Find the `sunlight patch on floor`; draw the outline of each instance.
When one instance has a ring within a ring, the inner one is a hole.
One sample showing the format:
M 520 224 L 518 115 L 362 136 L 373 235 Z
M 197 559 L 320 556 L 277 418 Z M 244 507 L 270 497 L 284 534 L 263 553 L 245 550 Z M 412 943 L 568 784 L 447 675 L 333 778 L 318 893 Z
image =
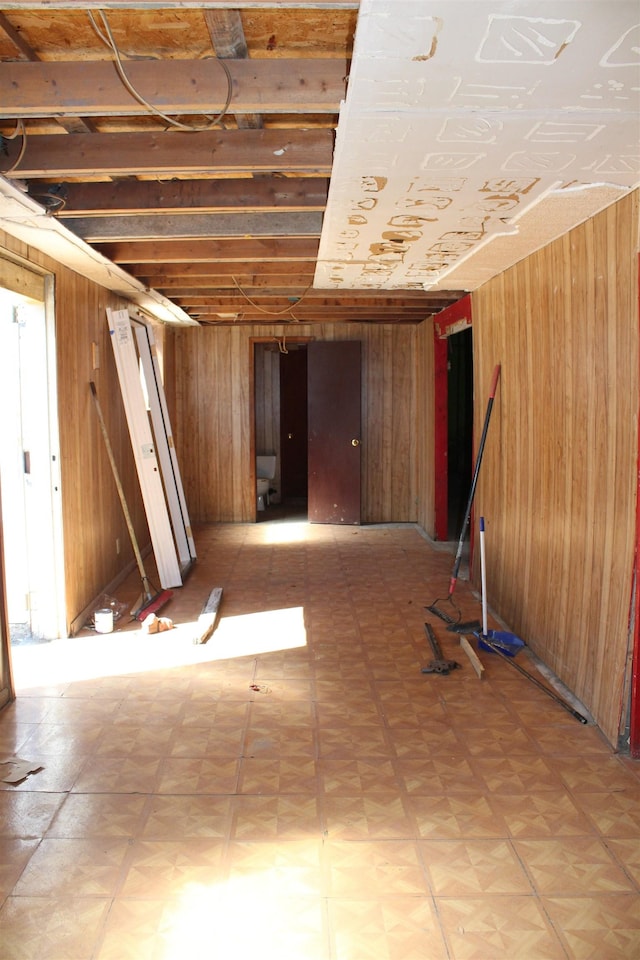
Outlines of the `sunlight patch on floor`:
M 298 606 L 229 617 L 222 617 L 212 635 L 205 644 L 194 644 L 193 639 L 196 632 L 196 621 L 182 623 L 163 633 L 148 635 L 139 630 L 118 632 L 56 640 L 46 644 L 11 649 L 15 687 L 17 691 L 67 682 L 165 669 L 233 658 L 253 656 L 275 651 L 289 650 L 306 646 L 307 641 L 303 607 Z
M 283 870 L 276 867 L 227 880 L 224 886 L 190 884 L 178 902 L 177 909 L 165 919 L 163 960 L 181 960 L 185 956 L 210 960 L 214 943 L 216 956 L 233 957 L 237 960 L 280 960 L 284 957 L 307 960 L 318 956 L 316 939 L 320 937 L 322 926 L 316 905 L 308 890 L 293 896 L 278 896 L 277 892 L 283 880 Z M 290 879 L 287 889 L 292 889 Z
M 308 522 L 293 521 L 293 522 L 272 523 L 263 525 L 264 535 L 264 542 L 268 544 L 280 544 L 305 542 L 309 537 L 310 526 Z

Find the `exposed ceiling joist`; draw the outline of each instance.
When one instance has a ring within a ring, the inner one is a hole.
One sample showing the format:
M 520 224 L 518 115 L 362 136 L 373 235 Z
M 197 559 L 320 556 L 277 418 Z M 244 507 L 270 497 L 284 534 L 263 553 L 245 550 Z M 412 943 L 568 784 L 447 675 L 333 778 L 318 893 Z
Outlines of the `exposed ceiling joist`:
M 124 241 L 98 245 L 103 254 L 117 263 L 156 262 L 164 263 L 179 262 L 209 262 L 214 260 L 220 263 L 244 263 L 283 258 L 290 262 L 316 261 L 319 241 L 315 239 L 249 239 Z
M 263 9 L 283 11 L 293 10 L 358 10 L 360 0 L 204 0 L 200 2 L 196 0 L 81 0 L 82 9 L 99 10 L 179 10 L 202 9 L 223 10 L 227 9 L 256 10 Z M 60 10 L 78 10 L 78 0 L 3 0 L 3 9 L 15 9 L 50 10 L 54 7 Z
M 168 238 L 206 238 L 247 237 L 320 237 L 322 226 L 322 214 L 313 212 L 293 212 L 289 213 L 272 212 L 242 215 L 238 214 L 195 214 L 191 213 L 143 215 L 115 218 L 104 217 L 70 218 L 64 222 L 76 234 L 89 242 L 100 242 L 114 240 Z
M 5 15 L 0 10 L 0 28 L 10 39 L 20 53 L 33 63 L 40 62 L 40 57 Z M 79 116 L 73 117 L 56 117 L 57 123 L 69 133 L 88 132 L 97 132 L 92 120 L 86 120 Z M 2 83 L 3 99 L 7 95 Z M 0 63 L 0 70 L 4 66 Z
M 55 225 L 51 256 L 71 249 L 70 267 L 82 243 L 98 257 L 88 275 L 99 279 L 110 262 L 120 283 L 126 267 L 137 295 L 170 299 L 179 323 L 188 315 L 207 323 L 277 323 L 275 305 L 285 304 L 281 322 L 349 320 L 413 323 L 430 315 L 623 195 L 637 183 L 637 0 L 563 0 L 548 17 L 528 0 L 252 0 L 7 0 L 0 15 L 0 170 L 43 216 L 0 213 L 0 225 L 26 241 Z
M 252 172 L 296 172 L 329 176 L 332 161 L 333 135 L 331 130 L 271 130 L 221 130 L 194 132 L 75 134 L 72 151 L 66 139 L 55 135 L 28 136 L 24 156 L 20 159 L 20 144 L 14 139 L 7 145 L 6 160 L 13 178 L 60 178 L 103 175 L 201 174 Z
M 24 119 L 52 116 L 61 117 L 145 116 L 150 112 L 143 102 L 134 98 L 117 74 L 110 60 L 58 62 L 0 62 L 0 117 L 19 116 Z M 284 113 L 336 114 L 345 93 L 347 66 L 346 60 L 313 59 L 250 60 L 225 61 L 233 84 L 228 110 L 231 114 Z M 198 60 L 156 60 L 126 61 L 124 65 L 128 79 L 142 98 L 164 113 L 174 115 L 192 115 L 215 114 L 223 108 L 229 92 L 227 77 L 216 58 Z
M 31 184 L 29 193 L 34 199 L 57 200 L 61 208 L 55 212 L 61 218 L 76 216 L 119 216 L 158 212 L 169 214 L 188 211 L 195 213 L 235 212 L 245 214 L 273 211 L 285 212 L 325 210 L 329 178 L 269 177 L 254 179 L 244 177 L 240 179 L 203 180 L 125 181 L 106 183 Z
M 239 10 L 204 10 L 204 19 L 211 38 L 214 49 L 218 57 L 223 59 L 238 60 L 247 59 L 249 55 L 241 17 Z M 241 115 L 236 113 L 236 123 L 240 129 L 260 129 L 264 126 L 263 117 L 259 114 L 247 113 Z
M 153 281 L 152 285 L 173 283 L 177 286 L 187 286 L 191 277 L 195 287 L 223 287 L 234 283 L 226 283 L 232 272 L 234 276 L 244 278 L 254 286 L 274 286 L 295 284 L 302 276 L 307 286 L 314 273 L 314 261 L 290 261 L 281 259 L 256 261 L 246 264 L 236 262 L 230 266 L 228 261 L 180 262 L 154 262 L 130 263 L 129 268 L 134 275 Z

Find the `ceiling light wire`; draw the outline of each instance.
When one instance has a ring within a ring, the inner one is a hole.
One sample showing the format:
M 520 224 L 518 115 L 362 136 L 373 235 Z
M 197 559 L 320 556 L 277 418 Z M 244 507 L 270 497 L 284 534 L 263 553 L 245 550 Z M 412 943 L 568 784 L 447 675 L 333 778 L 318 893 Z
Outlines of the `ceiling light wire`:
M 234 275 L 231 278 L 239 292 L 253 308 L 266 315 L 270 316 L 279 317 L 288 314 L 294 321 L 299 322 L 299 319 L 293 313 L 293 307 L 289 306 L 282 310 L 278 311 L 271 311 L 262 307 L 254 301 L 247 295 L 238 282 Z M 296 308 L 308 294 L 314 285 L 311 282 L 296 302 Z
M 19 135 L 22 139 L 21 146 L 17 158 L 8 169 L 0 172 L 4 176 L 8 176 L 17 169 L 25 155 L 27 144 L 27 133 L 25 124 L 22 118 L 16 119 L 16 127 L 13 133 L 8 135 L 0 135 L 0 142 L 3 140 L 10 141 L 16 139 Z
M 106 33 L 105 37 L 95 20 L 93 13 L 89 9 L 88 16 L 98 36 L 111 50 L 114 56 L 114 64 L 121 80 L 128 92 L 143 106 L 151 112 L 172 126 L 187 132 L 200 132 L 212 129 L 222 121 L 228 111 L 233 94 L 233 81 L 229 69 L 224 61 L 219 58 L 215 58 L 225 72 L 227 80 L 227 94 L 224 106 L 221 112 L 215 117 L 207 117 L 209 123 L 202 125 L 193 125 L 184 123 L 169 116 L 145 99 L 134 86 L 129 79 L 123 65 L 120 52 L 112 33 L 106 14 L 102 10 L 98 11 Z

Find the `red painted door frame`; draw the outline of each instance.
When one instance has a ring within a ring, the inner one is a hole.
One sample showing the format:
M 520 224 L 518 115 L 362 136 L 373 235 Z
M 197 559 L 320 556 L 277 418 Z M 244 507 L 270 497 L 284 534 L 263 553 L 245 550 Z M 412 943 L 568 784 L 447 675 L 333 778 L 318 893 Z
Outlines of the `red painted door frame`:
M 634 646 L 632 664 L 630 715 L 630 735 L 629 739 L 630 755 L 635 759 L 640 759 L 640 618 L 639 611 L 640 567 L 640 454 L 637 472 L 636 534 L 635 568 L 633 588 L 635 592 L 635 604 L 632 600 L 633 619 L 632 623 Z M 638 301 L 639 325 L 640 327 L 640 254 L 638 262 L 639 297 Z
M 447 337 L 471 326 L 472 321 L 471 304 L 471 295 L 467 295 L 438 314 L 434 322 L 434 458 L 435 478 L 434 493 L 435 539 L 445 542 L 448 538 L 448 361 Z

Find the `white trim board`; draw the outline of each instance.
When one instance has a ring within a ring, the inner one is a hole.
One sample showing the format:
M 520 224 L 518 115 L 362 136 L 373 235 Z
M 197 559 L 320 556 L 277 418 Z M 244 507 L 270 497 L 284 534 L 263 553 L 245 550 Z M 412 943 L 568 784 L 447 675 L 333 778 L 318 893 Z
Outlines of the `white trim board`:
M 154 436 L 175 540 L 180 560 L 181 566 L 189 565 L 196 557 L 196 552 L 172 431 L 157 355 L 154 333 L 151 327 L 138 321 L 133 321 L 133 327 L 138 345 L 138 350 L 146 384 Z
M 125 411 L 153 549 L 161 585 L 164 589 L 182 586 L 182 579 L 168 512 L 158 460 L 140 377 L 138 361 L 129 314 L 126 309 L 114 311 L 107 307 L 107 317 Z

